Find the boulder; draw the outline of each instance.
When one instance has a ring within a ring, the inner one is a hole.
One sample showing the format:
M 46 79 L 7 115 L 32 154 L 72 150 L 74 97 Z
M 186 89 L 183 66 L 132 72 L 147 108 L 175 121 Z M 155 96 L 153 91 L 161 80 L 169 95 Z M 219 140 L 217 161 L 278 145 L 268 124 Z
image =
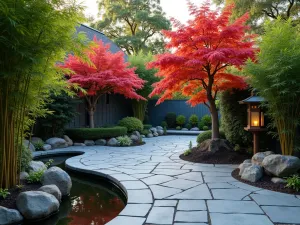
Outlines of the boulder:
M 153 132 L 153 136 L 156 137 L 158 137 L 159 136 L 157 132 Z
M 31 161 L 29 165 L 29 171 L 32 172 L 36 172 L 42 170 L 46 170 L 47 168 L 43 162 L 39 161 Z
M 147 138 L 152 138 L 153 136 L 152 132 L 151 134 L 150 132 L 148 135 L 147 133 Z
M 232 149 L 229 142 L 227 140 L 223 139 L 210 139 L 206 140 L 201 143 L 200 142 L 199 148 L 202 151 L 207 151 L 215 153 L 216 152 L 222 149 L 225 150 L 231 151 Z
M 246 161 L 245 159 L 243 163 L 252 163 L 251 160 L 252 159 L 246 159 Z
M 65 196 L 70 194 L 70 190 L 72 186 L 72 182 L 70 177 L 65 171 L 58 167 L 54 166 L 45 171 L 42 178 L 42 184 L 45 185 L 51 185 L 53 184 L 57 186 L 63 196 Z
M 252 182 L 255 182 L 262 178 L 263 174 L 263 168 L 260 166 L 256 165 L 252 165 L 252 166 L 245 168 L 241 177 L 244 181 L 245 180 Z
M 160 136 L 164 135 L 164 131 L 162 130 L 157 130 L 158 135 Z
M 141 135 L 142 139 L 143 138 L 147 137 L 145 135 Z
M 56 185 L 52 184 L 53 185 L 45 185 L 39 188 L 38 191 L 46 192 L 47 193 L 53 195 L 60 203 L 61 201 L 61 199 L 62 195 L 59 189 Z
M 186 128 L 183 128 L 180 130 L 185 131 L 190 131 Z
M 163 130 L 163 127 L 162 126 L 158 126 L 156 127 L 157 131 L 159 130 Z
M 45 192 L 39 191 L 26 191 L 28 192 L 23 192 L 19 194 L 17 198 L 16 203 L 18 209 L 25 218 L 31 220 L 44 218 L 58 211 L 59 207 L 59 203 L 57 199 L 52 195 Z
M 28 142 L 30 141 L 25 139 L 23 140 L 23 144 L 26 148 L 30 147 L 29 148 L 33 153 L 35 150 L 35 149 L 34 145 L 30 142 Z
M 99 139 L 95 141 L 95 145 L 98 145 L 103 146 L 107 144 L 105 143 L 107 143 L 105 139 Z
M 26 181 L 27 177 L 28 179 L 29 174 L 26 172 L 21 172 L 20 175 L 20 181 Z M 0 222 L 0 224 L 1 224 L 1 223 Z
M 251 160 L 252 163 L 257 165 L 262 166 L 262 162 L 266 156 L 274 154 L 272 151 L 268 151 L 264 152 L 259 152 L 254 155 L 253 156 Z
M 51 145 L 47 144 L 44 144 L 42 150 L 47 151 L 47 150 L 51 150 L 52 149 Z
M 300 160 L 298 157 L 292 156 L 286 156 L 277 154 L 275 155 L 270 155 L 265 157 L 262 163 L 263 168 L 264 166 L 265 171 L 277 177 L 283 177 L 291 175 L 297 172 L 300 168 Z
M 50 144 L 53 150 L 54 149 L 59 148 L 63 148 L 68 147 L 68 146 L 67 142 L 64 139 L 60 138 L 54 137 L 46 140 L 46 144 Z
M 284 184 L 288 182 L 284 179 L 276 177 L 274 177 L 270 180 L 274 183 L 277 184 Z
M 66 135 L 63 135 L 63 139 L 65 140 L 68 145 L 68 146 L 72 146 L 73 145 L 73 141 Z
M 83 143 L 74 143 L 74 146 L 87 146 Z
M 137 131 L 135 131 L 131 134 L 137 136 L 139 139 L 141 135 L 138 131 Z
M 34 144 L 39 143 L 43 143 L 43 140 L 41 138 L 37 137 L 32 137 L 31 139 L 31 143 Z
M 141 139 L 137 136 L 132 134 L 130 137 L 130 139 L 131 139 L 133 143 L 138 143 L 140 140 Z
M 86 146 L 94 146 L 95 144 L 96 143 L 92 140 L 85 140 L 84 143 Z
M 153 127 L 149 129 L 152 133 L 156 133 L 157 131 L 157 129 Z
M 120 144 L 116 138 L 113 138 L 109 139 L 109 141 L 107 143 L 108 146 L 119 146 Z
M 253 163 L 243 163 L 239 165 L 239 170 L 240 168 L 239 175 L 241 176 L 246 168 L 247 168 L 253 165 L 251 164 Z
M 193 131 L 199 131 L 199 128 L 198 127 L 194 127 L 189 130 Z
M 23 217 L 18 210 L 5 208 L 5 207 L 0 206 L 0 224 L 3 225 L 19 224 L 23 221 Z

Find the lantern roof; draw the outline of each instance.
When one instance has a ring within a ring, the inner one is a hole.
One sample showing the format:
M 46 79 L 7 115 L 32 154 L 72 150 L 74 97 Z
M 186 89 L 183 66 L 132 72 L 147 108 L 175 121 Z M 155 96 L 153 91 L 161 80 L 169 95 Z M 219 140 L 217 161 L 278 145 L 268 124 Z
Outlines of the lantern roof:
M 266 100 L 262 97 L 256 95 L 257 92 L 254 88 L 251 93 L 251 96 L 243 100 L 239 101 L 240 104 L 258 103 L 265 101 Z

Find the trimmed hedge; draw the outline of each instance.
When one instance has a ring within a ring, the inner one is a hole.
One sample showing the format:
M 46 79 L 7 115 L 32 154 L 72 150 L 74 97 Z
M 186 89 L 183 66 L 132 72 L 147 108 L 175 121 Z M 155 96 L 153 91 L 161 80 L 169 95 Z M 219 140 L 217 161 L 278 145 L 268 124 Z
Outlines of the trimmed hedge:
M 140 132 L 144 129 L 143 124 L 140 120 L 134 117 L 126 117 L 122 119 L 121 119 L 118 124 L 120 126 L 126 127 L 128 132 L 138 131 Z
M 65 132 L 71 139 L 78 140 L 95 140 L 103 138 L 110 138 L 114 137 L 123 136 L 127 134 L 127 129 L 126 127 L 118 126 L 114 126 L 116 127 L 104 128 L 78 128 L 66 129 Z
M 199 134 L 197 138 L 197 141 L 198 145 L 204 141 L 210 139 L 211 139 L 212 133 L 212 132 L 213 131 L 209 130 L 207 131 L 206 131 L 202 133 Z M 220 137 L 221 139 L 225 139 L 225 134 L 224 132 L 220 130 Z

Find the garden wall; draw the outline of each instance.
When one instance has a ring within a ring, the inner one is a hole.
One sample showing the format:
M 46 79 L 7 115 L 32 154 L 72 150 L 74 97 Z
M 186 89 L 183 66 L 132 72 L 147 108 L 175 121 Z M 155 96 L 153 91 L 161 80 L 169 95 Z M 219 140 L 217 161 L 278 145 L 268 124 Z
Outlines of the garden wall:
M 159 105 L 155 106 L 155 105 L 157 101 L 156 99 L 154 100 L 149 100 L 148 105 L 148 112 L 150 123 L 154 126 L 160 125 L 163 120 L 164 122 L 165 118 L 165 117 L 168 112 L 173 112 L 177 114 L 177 115 L 181 114 L 185 116 L 187 119 L 191 116 L 189 115 L 195 114 L 200 118 L 205 115 L 210 113 L 208 109 L 204 104 L 200 104 L 194 107 L 191 107 L 188 103 L 187 105 L 186 100 L 167 100 L 162 103 Z

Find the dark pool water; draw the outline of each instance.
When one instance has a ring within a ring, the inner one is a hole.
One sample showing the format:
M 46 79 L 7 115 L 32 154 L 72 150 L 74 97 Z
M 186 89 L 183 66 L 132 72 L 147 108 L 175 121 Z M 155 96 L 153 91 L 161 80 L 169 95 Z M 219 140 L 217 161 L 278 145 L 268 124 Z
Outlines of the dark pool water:
M 91 176 L 68 172 L 72 180 L 72 187 L 70 196 L 63 200 L 60 206 L 58 213 L 45 220 L 34 223 L 29 223 L 35 225 L 39 224 L 44 225 L 101 225 L 105 224 L 117 216 L 122 210 L 125 207 L 126 201 L 125 197 L 121 190 L 113 184 L 106 180 L 104 180 L 95 176 Z M 50 159 L 55 161 L 52 165 L 58 166 L 64 169 L 64 161 L 71 156 L 65 156 L 63 157 L 55 157 L 43 158 L 37 159 L 46 162 Z

